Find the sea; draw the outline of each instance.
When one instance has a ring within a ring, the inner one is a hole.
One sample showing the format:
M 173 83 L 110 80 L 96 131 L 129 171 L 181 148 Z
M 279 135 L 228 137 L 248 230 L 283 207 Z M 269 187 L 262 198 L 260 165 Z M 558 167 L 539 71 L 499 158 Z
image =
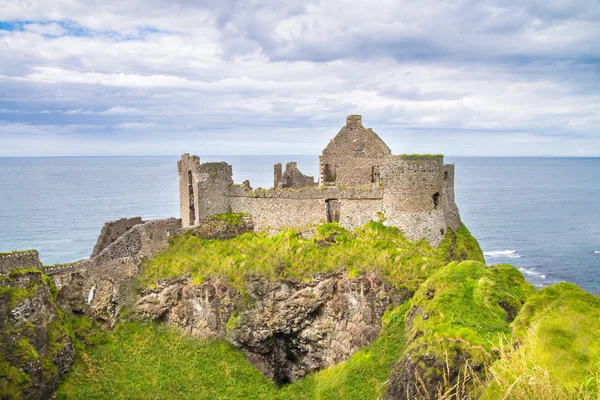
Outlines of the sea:
M 519 268 L 529 282 L 540 287 L 563 281 L 572 282 L 594 294 L 600 293 L 600 158 L 508 158 L 446 157 L 444 161 L 456 164 L 455 184 L 456 200 L 463 221 L 480 243 L 488 264 L 509 263 Z M 150 156 L 146 157 L 64 157 L 0 158 L 0 252 L 21 249 L 37 249 L 44 264 L 63 263 L 89 257 L 104 222 L 124 217 L 140 216 L 146 219 L 177 217 L 179 213 L 176 156 Z M 238 184 L 248 179 L 253 187 L 271 187 L 273 183 L 273 163 L 296 161 L 300 170 L 307 175 L 318 176 L 318 156 L 231 156 L 201 156 L 202 161 L 225 161 L 233 165 L 234 179 Z

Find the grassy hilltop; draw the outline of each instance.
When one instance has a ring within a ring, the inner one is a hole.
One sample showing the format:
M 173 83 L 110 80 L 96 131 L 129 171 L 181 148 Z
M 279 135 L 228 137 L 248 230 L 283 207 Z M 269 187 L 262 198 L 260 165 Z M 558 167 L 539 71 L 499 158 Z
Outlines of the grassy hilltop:
M 398 398 L 409 391 L 417 398 L 554 399 L 599 398 L 600 358 L 600 300 L 571 284 L 560 284 L 536 291 L 515 267 L 508 265 L 486 266 L 478 244 L 465 227 L 449 233 L 438 249 L 432 249 L 425 241 L 408 242 L 398 230 L 373 221 L 351 233 L 332 223 L 318 228 L 313 238 L 303 238 L 298 231 L 286 231 L 274 236 L 252 232 L 229 240 L 205 240 L 187 234 L 174 239 L 167 251 L 145 262 L 140 277 L 141 287 L 152 287 L 162 280 L 187 274 L 198 284 L 210 278 L 221 277 L 243 294 L 249 277 L 258 275 L 271 280 L 288 279 L 306 280 L 319 273 L 344 270 L 349 278 L 376 272 L 396 287 L 408 290 L 411 296 L 404 304 L 388 309 L 383 318 L 379 337 L 370 345 L 358 351 L 346 361 L 314 373 L 293 383 L 278 387 L 256 370 L 241 351 L 221 339 L 200 340 L 163 325 L 122 321 L 113 332 L 104 333 L 100 343 L 81 349 L 57 392 L 58 399 L 101 398 L 128 399 L 221 399 L 244 398 L 271 399 L 359 399 Z

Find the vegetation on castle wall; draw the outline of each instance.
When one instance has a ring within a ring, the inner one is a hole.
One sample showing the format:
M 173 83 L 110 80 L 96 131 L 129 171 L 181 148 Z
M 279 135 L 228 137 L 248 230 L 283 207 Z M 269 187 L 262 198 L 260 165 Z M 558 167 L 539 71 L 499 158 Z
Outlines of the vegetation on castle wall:
M 230 240 L 205 240 L 188 234 L 174 238 L 166 251 L 143 263 L 140 280 L 144 286 L 163 279 L 188 274 L 195 280 L 200 282 L 210 278 L 225 277 L 231 285 L 243 292 L 247 277 L 255 274 L 274 279 L 289 278 L 306 279 L 318 273 L 344 270 L 354 275 L 364 272 L 380 272 L 389 282 L 413 292 L 434 271 L 455 259 L 483 259 L 480 248 L 465 227 L 455 233 L 449 230 L 443 245 L 438 249 L 432 249 L 424 240 L 408 242 L 397 227 L 388 227 L 379 222 L 370 222 L 351 233 L 333 222 L 317 227 L 315 238 L 303 239 L 298 230 L 288 230 L 273 236 L 263 233 L 248 233 Z

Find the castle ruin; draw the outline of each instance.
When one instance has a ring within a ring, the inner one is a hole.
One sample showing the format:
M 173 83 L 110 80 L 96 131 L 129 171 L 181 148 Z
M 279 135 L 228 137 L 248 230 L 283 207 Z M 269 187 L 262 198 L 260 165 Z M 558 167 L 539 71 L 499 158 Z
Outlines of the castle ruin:
M 180 185 L 180 212 L 184 228 L 200 224 L 212 215 L 230 212 L 251 214 L 256 230 L 277 230 L 290 227 L 307 228 L 326 222 L 336 222 L 348 229 L 354 229 L 371 220 L 383 220 L 385 225 L 398 227 L 409 240 L 423 239 L 436 248 L 445 236 L 447 228 L 457 229 L 462 225 L 454 197 L 454 164 L 444 164 L 442 155 L 392 155 L 390 149 L 374 131 L 363 126 L 361 115 L 349 115 L 346 124 L 324 149 L 319 159 L 319 180 L 303 175 L 294 162 L 288 163 L 284 172 L 280 163 L 274 165 L 274 186 L 270 189 L 252 189 L 249 182 L 234 185 L 231 165 L 224 162 L 201 163 L 198 156 L 186 154 L 177 162 Z

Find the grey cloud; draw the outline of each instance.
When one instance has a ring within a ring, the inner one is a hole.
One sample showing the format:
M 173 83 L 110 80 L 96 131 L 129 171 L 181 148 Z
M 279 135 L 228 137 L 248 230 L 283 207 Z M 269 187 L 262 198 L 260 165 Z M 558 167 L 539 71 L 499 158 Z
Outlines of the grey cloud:
M 63 36 L 44 35 L 42 31 L 0 32 L 0 52 L 5 56 L 0 68 L 0 155 L 35 152 L 23 135 L 37 136 L 47 153 L 108 154 L 175 154 L 199 148 L 203 153 L 316 153 L 340 127 L 346 114 L 363 113 L 365 122 L 390 142 L 394 150 L 424 152 L 522 154 L 576 154 L 584 146 L 588 154 L 600 154 L 600 86 L 599 71 L 600 47 L 599 7 L 593 2 L 580 2 L 569 8 L 566 2 L 389 2 L 379 6 L 369 2 L 304 1 L 260 2 L 255 1 L 99 2 L 54 1 L 52 6 L 32 0 L 28 3 L 14 3 L 0 11 L 0 20 L 30 21 L 43 27 L 56 22 L 67 28 Z

